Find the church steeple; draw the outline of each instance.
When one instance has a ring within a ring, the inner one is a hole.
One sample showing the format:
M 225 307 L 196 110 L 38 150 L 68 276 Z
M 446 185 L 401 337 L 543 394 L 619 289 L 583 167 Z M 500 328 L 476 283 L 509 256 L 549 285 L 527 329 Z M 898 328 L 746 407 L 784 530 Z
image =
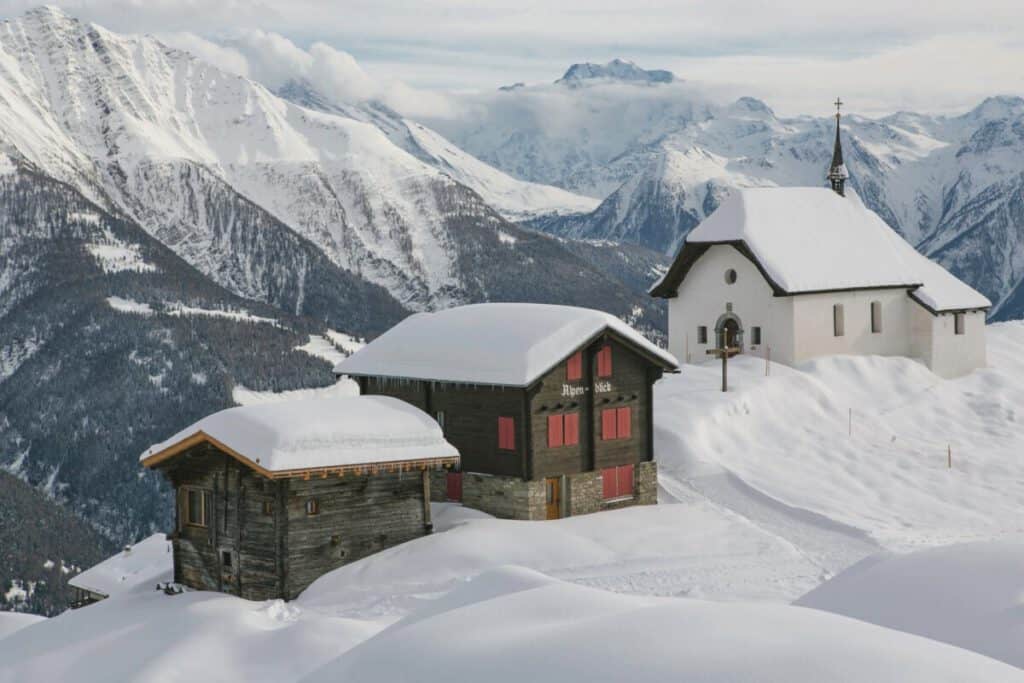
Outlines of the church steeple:
M 837 110 L 836 117 L 836 130 L 833 154 L 829 171 L 826 177 L 829 182 L 832 189 L 841 196 L 845 196 L 845 182 L 848 177 L 848 173 L 843 160 L 840 136 L 840 122 L 841 116 L 840 109 L 843 104 L 838 97 L 835 103 Z

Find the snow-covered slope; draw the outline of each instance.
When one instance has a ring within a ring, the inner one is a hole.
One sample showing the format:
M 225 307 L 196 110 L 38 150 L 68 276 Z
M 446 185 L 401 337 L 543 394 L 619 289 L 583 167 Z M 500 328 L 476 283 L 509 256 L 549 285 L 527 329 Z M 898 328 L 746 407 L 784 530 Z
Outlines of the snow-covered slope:
M 834 132 L 834 120 L 807 117 L 779 118 L 765 103 L 747 97 L 725 105 L 707 97 L 697 85 L 676 80 L 661 82 L 618 75 L 611 66 L 575 65 L 566 74 L 595 72 L 599 77 L 573 79 L 574 87 L 566 87 L 564 80 L 473 96 L 459 117 L 425 121 L 466 152 L 518 178 L 557 186 L 602 199 L 602 204 L 588 215 L 536 220 L 534 226 L 566 236 L 627 241 L 672 253 L 682 236 L 715 208 L 729 187 L 824 185 Z M 994 96 L 964 115 L 955 117 L 900 113 L 876 120 L 852 115 L 843 117 L 845 157 L 853 185 L 865 202 L 926 255 L 935 258 L 996 303 L 993 316 L 1004 319 L 1024 315 L 1021 299 L 1009 297 L 1024 273 L 1024 215 L 1019 199 L 1024 183 L 1024 99 Z
M 1012 541 L 994 541 L 946 546 L 916 551 L 905 555 L 886 553 L 866 559 L 802 597 L 796 604 L 832 612 L 956 645 L 1024 668 L 1024 553 L 1023 534 Z

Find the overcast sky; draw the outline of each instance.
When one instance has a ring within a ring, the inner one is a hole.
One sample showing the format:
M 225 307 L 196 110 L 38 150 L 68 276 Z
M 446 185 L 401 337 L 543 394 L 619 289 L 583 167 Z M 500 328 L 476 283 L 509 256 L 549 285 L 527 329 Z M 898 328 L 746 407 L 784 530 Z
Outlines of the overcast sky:
M 383 87 L 422 94 L 426 91 L 490 90 L 516 81 L 545 82 L 556 79 L 572 62 L 626 58 L 646 68 L 663 68 L 728 95 L 750 94 L 765 100 L 781 114 L 826 114 L 835 95 L 841 94 L 853 112 L 876 115 L 902 109 L 936 112 L 962 111 L 990 94 L 1024 94 L 1024 2 L 1004 0 L 864 0 L 838 2 L 798 0 L 749 1 L 739 0 L 414 0 L 255 0 L 58 0 L 54 3 L 72 14 L 122 32 L 153 33 L 259 79 L 274 78 L 274 60 L 298 60 L 306 71 L 360 93 Z M 10 18 L 39 3 L 20 0 L 0 0 L 1 15 Z

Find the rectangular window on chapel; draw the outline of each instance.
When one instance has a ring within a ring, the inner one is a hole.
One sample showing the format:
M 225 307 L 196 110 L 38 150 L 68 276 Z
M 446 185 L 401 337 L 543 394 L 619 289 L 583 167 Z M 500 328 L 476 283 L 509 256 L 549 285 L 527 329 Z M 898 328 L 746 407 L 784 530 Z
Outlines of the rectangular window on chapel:
M 598 377 L 604 378 L 612 376 L 612 351 L 611 346 L 606 344 L 599 351 L 597 357 L 597 373 Z
M 871 322 L 871 331 L 874 335 L 882 332 L 882 309 L 880 301 L 873 301 L 870 306 Z
M 501 450 L 506 450 L 515 451 L 515 421 L 513 417 L 498 417 L 498 448 Z
M 582 379 L 582 352 L 577 352 L 568 359 L 566 371 L 567 381 L 577 381 Z
M 954 314 L 954 319 L 955 335 L 963 335 L 965 332 L 965 313 L 960 312 Z
M 835 304 L 833 307 L 833 318 L 834 336 L 839 337 L 844 336 L 844 319 L 843 304 Z
M 708 338 L 708 330 L 707 326 L 699 326 L 697 335 L 699 344 L 707 344 Z
M 757 346 L 762 343 L 761 338 L 761 326 L 755 326 L 751 328 L 751 345 Z

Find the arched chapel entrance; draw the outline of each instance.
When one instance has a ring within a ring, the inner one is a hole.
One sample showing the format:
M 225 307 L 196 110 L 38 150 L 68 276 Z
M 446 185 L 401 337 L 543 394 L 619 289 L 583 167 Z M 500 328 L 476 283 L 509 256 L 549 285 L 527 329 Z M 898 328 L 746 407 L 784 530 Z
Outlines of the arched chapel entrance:
M 743 328 L 742 323 L 738 316 L 730 312 L 722 315 L 718 320 L 715 328 L 717 348 L 738 348 L 742 353 L 743 341 Z

